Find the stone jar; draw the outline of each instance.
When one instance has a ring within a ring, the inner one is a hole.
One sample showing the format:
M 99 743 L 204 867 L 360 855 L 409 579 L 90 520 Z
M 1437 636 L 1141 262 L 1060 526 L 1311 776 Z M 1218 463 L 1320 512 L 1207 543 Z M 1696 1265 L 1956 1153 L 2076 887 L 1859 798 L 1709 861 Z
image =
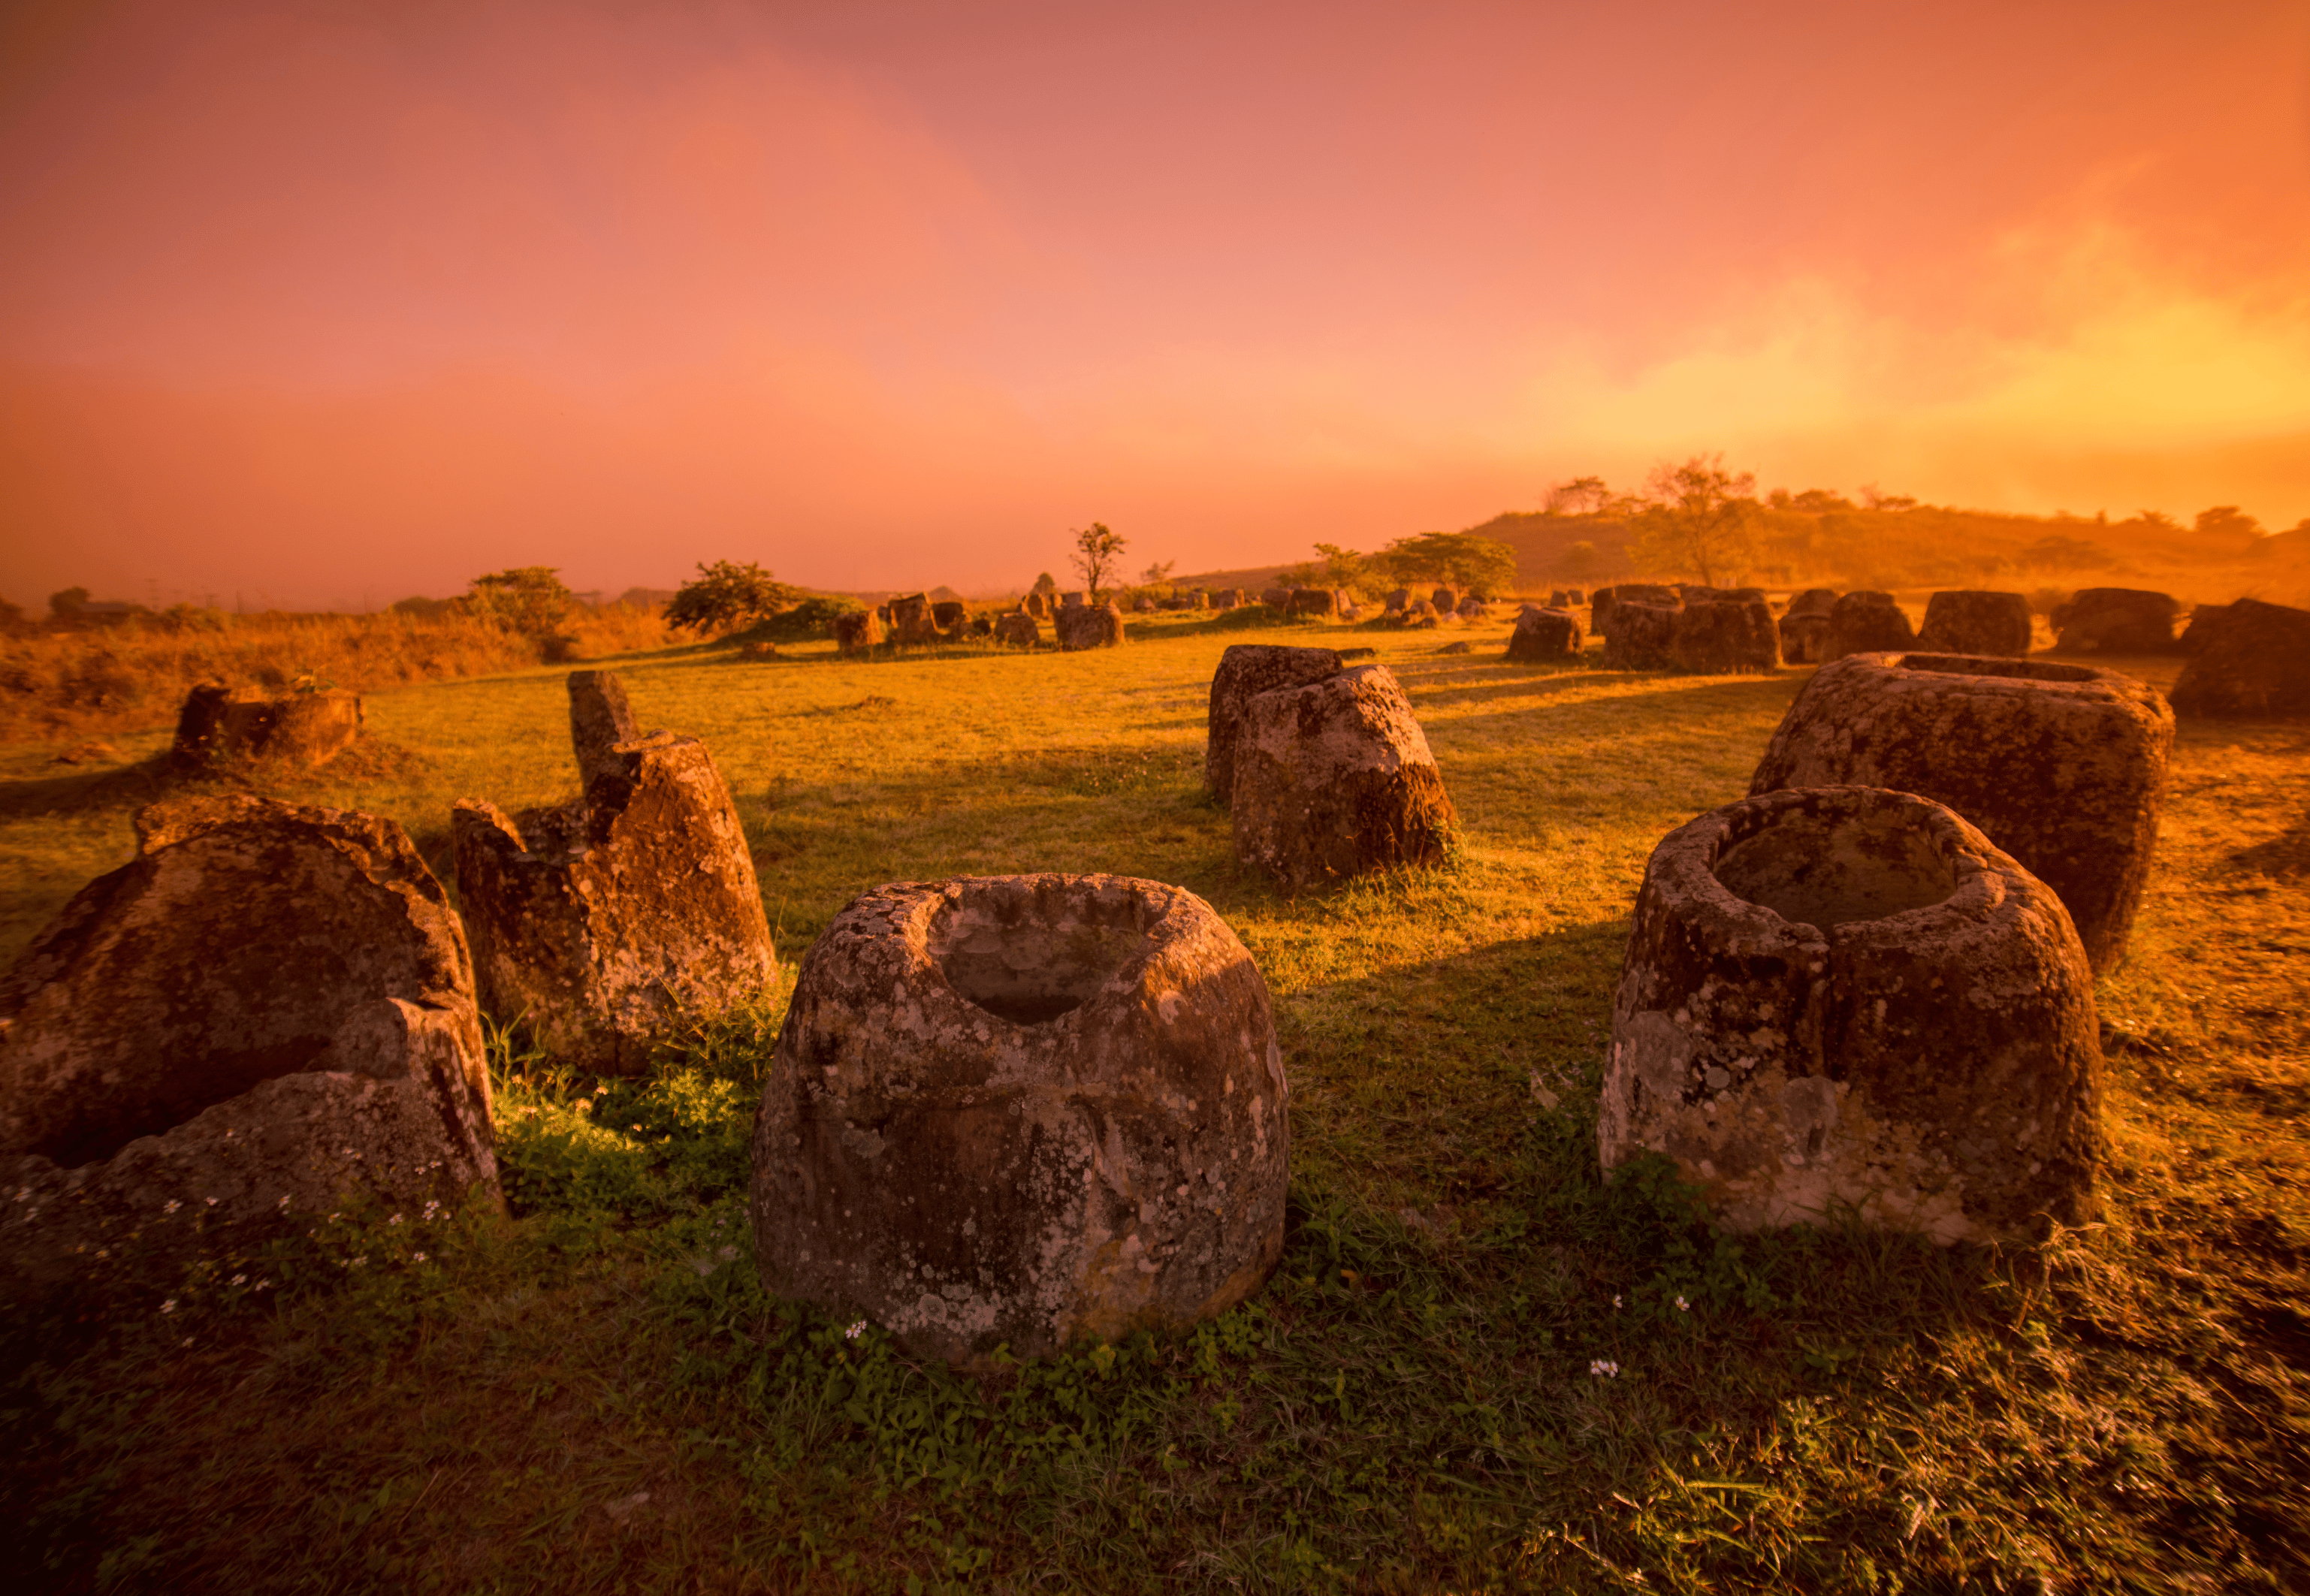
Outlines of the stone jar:
M 872 607 L 857 612 L 848 612 L 837 615 L 832 621 L 833 634 L 838 648 L 843 653 L 862 652 L 881 645 L 886 639 L 886 634 L 879 612 Z
M 1808 612 L 1785 614 L 1779 619 L 1777 627 L 1784 662 L 1790 664 L 1820 664 L 1827 658 L 1829 637 L 1829 619 L 1825 613 Z
M 1754 599 L 1723 598 L 1689 603 L 1674 614 L 1669 643 L 1678 670 L 1689 673 L 1718 674 L 1774 672 L 1780 664 L 1779 633 L 1767 603 L 1760 596 Z
M 2169 594 L 2151 591 L 2115 588 L 2082 589 L 2054 610 L 2049 620 L 2058 635 L 2057 647 L 2065 652 L 2087 651 L 2109 654 L 2161 654 L 2174 650 L 2174 630 L 2180 606 Z
M 661 733 L 616 748 L 621 770 L 595 780 L 579 803 L 512 817 L 483 800 L 461 800 L 452 816 L 461 902 L 473 941 L 482 1003 L 507 1020 L 525 1014 L 538 1039 L 560 1063 L 601 1074 L 646 1072 L 656 1042 L 684 1012 L 718 1011 L 776 977 L 777 964 L 756 876 L 734 803 L 707 749 L 695 739 Z
M 1751 792 L 1853 784 L 1914 792 L 1950 805 L 2060 896 L 2097 972 L 2121 958 L 2149 870 L 2174 727 L 2173 713 L 2152 689 L 2115 672 L 2055 662 L 1911 654 L 1860 655 L 1822 667 L 1793 702 L 1752 776 Z
M 171 762 L 180 772 L 197 773 L 218 762 L 246 759 L 314 769 L 338 756 L 358 741 L 363 722 L 362 700 L 353 693 L 334 690 L 291 693 L 274 699 L 253 690 L 235 690 L 213 681 L 193 687 L 181 708 L 171 750 Z
M 1265 871 L 1288 892 L 1306 891 L 1360 873 L 1403 865 L 1440 863 L 1457 822 L 1429 745 L 1398 681 L 1385 665 L 1353 666 L 1307 687 L 1271 691 L 1250 698 L 1236 751 L 1231 796 L 1236 848 L 1241 861 Z
M 1233 644 L 1225 650 L 1211 681 L 1208 698 L 1205 773 L 1207 788 L 1223 808 L 1231 802 L 1235 751 L 1249 700 L 1264 692 L 1307 685 L 1336 674 L 1343 668 L 1341 654 L 1332 649 Z
M 996 619 L 994 635 L 998 642 L 1008 645 L 1029 647 L 1038 646 L 1042 640 L 1041 625 L 1033 614 L 1022 612 L 1004 613 Z
M 1665 604 L 1633 601 L 1619 597 L 1605 612 L 1602 667 L 1609 670 L 1657 671 L 1675 668 L 1674 641 L 1682 607 L 1672 602 Z
M 169 1278 L 221 1232 L 310 1219 L 313 1211 L 362 1194 L 395 1209 L 455 1203 L 472 1187 L 496 1188 L 489 1086 L 467 947 L 447 896 L 398 824 L 378 817 L 239 795 L 172 801 L 138 814 L 139 856 L 76 894 L 0 983 L 0 1173 L 19 1199 L 0 1213 L 0 1285 L 56 1283 L 107 1262 Z
M 1559 664 L 1576 662 L 1583 656 L 1585 642 L 1578 620 L 1566 609 L 1527 606 L 1519 613 L 1507 646 L 1506 657 L 1511 661 Z
M 805 958 L 766 1083 L 753 1141 L 752 1212 L 762 1279 L 772 1293 L 872 1319 L 916 1355 L 983 1365 L 1000 1347 L 1028 1358 L 1080 1341 L 1184 1328 L 1246 1299 L 1281 1256 L 1288 1171 L 1288 1093 L 1264 981 L 1238 939 L 1197 896 L 1173 886 L 1125 877 L 1045 874 L 885 885 L 843 910 Z
M 2097 1118 L 2102 1071 L 2090 970 L 2060 899 L 1951 810 L 1913 794 L 1852 786 L 1778 791 L 1716 810 L 1671 833 L 1653 853 L 1636 906 L 1600 1106 L 1599 1153 L 1607 1170 L 1646 1150 L 1663 1154 L 1704 1193 L 1716 1223 L 1739 1230 L 1854 1218 L 1866 1224 L 1921 1233 L 1938 1242 L 2036 1239 L 2047 1219 L 2071 1226 L 2090 1219 L 2102 1145 Z
M 2020 594 L 1976 590 L 1936 592 L 1929 598 L 1924 622 L 1916 646 L 1933 653 L 2025 658 L 2031 650 L 2032 618 L 2027 598 Z
M 1860 589 L 1839 596 L 1829 612 L 1828 634 L 1824 647 L 1824 657 L 1831 662 L 1858 653 L 1899 650 L 1914 646 L 1915 638 L 1911 622 L 1889 593 Z
M 2183 644 L 2192 654 L 2171 690 L 2171 702 L 2176 713 L 2186 717 L 2234 716 L 2247 716 L 2310 715 L 2310 611 L 2243 597 L 2231 604 L 2194 613 Z
M 1125 621 L 1121 611 L 1111 602 L 1097 605 L 1068 604 L 1057 612 L 1054 625 L 1062 650 L 1075 651 L 1122 646 L 1125 640 Z

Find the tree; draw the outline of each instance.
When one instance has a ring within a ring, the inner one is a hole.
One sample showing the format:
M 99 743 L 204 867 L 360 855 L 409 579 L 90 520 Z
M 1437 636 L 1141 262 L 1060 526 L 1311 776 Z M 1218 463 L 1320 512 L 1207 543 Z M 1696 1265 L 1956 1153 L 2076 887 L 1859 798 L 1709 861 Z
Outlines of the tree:
M 1646 507 L 1638 516 L 1628 551 L 1639 567 L 1652 572 L 1689 574 L 1707 586 L 1743 571 L 1755 556 L 1759 510 L 1753 473 L 1732 473 L 1724 469 L 1721 454 L 1694 455 L 1680 464 L 1659 463 L 1646 480 Z
M 1335 590 L 1353 588 L 1364 578 L 1368 562 L 1366 556 L 1350 548 L 1319 542 L 1314 545 L 1320 558 L 1320 574 L 1324 586 Z
M 1177 562 L 1173 560 L 1151 563 L 1141 574 L 1140 579 L 1141 585 L 1148 586 L 1159 585 L 1167 581 Z
M 74 618 L 90 603 L 90 590 L 84 586 L 74 586 L 52 594 L 48 601 L 51 615 L 59 620 Z
M 1544 511 L 1550 515 L 1573 516 L 1599 513 L 1611 502 L 1613 497 L 1604 479 L 1600 476 L 1585 475 L 1550 485 L 1544 501 Z
M 554 635 L 576 604 L 576 598 L 559 578 L 557 567 L 511 568 L 477 577 L 471 581 L 466 603 L 473 613 L 524 636 L 542 639 Z
M 1033 585 L 1032 591 L 1049 596 L 1055 594 L 1058 590 L 1056 582 L 1054 577 L 1046 571 L 1038 575 Z
M 1072 564 L 1084 581 L 1091 604 L 1099 603 L 1101 591 L 1128 541 L 1098 521 L 1087 527 L 1072 532 L 1076 551 L 1071 557 Z
M 1393 540 L 1368 564 L 1389 578 L 1407 585 L 1422 583 L 1447 583 L 1480 596 L 1491 596 L 1513 589 L 1518 572 L 1514 551 L 1506 544 L 1469 533 L 1434 532 Z
M 778 613 L 800 597 L 795 589 L 777 581 L 757 563 L 720 560 L 710 566 L 699 562 L 699 577 L 680 585 L 665 612 L 668 623 L 703 634 L 726 632 Z
M 2262 529 L 2256 518 L 2245 513 L 2236 504 L 2210 507 L 2199 513 L 2194 519 L 2194 533 L 2201 537 L 2246 539 L 2260 535 Z

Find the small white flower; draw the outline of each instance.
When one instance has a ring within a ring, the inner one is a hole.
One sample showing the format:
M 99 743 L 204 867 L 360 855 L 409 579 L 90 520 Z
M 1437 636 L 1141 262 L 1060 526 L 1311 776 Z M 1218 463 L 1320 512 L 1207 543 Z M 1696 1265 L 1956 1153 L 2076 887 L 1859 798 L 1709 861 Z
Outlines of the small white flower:
M 208 1197 L 204 1199 L 206 1205 L 213 1207 L 217 1205 L 219 1200 L 214 1197 Z
M 179 1200 L 172 1199 L 164 1204 L 163 1210 L 164 1215 L 173 1214 L 183 1206 Z
M 850 1325 L 845 1332 L 847 1339 L 854 1340 L 859 1338 L 866 1328 L 866 1322 L 863 1320 Z
M 1620 1371 L 1617 1362 L 1604 1359 L 1592 1360 L 1589 1371 L 1593 1378 L 1615 1378 Z
M 1620 1310 L 1622 1306 L 1622 1297 L 1619 1294 L 1615 1294 L 1612 1298 L 1612 1305 L 1615 1310 Z
M 1680 1295 L 1676 1299 L 1676 1306 L 1680 1311 L 1689 1312 L 1689 1303 L 1684 1296 Z
M 177 1308 L 178 1303 L 176 1298 L 172 1297 L 164 1301 L 158 1311 L 164 1315 L 173 1314 Z
M 427 1253 L 421 1250 L 412 1253 L 413 1262 L 421 1263 L 427 1261 Z
M 268 1279 L 260 1279 L 256 1284 L 255 1289 L 261 1290 L 271 1288 L 272 1283 Z
M 279 1200 L 277 1207 L 284 1209 L 290 1206 L 292 1198 L 288 1194 L 283 1194 Z
M 397 1226 L 403 1223 L 403 1215 L 396 1213 L 390 1217 L 387 1222 L 389 1226 Z
M 232 1277 L 230 1284 L 236 1287 L 240 1286 L 246 1283 L 247 1278 L 245 1274 L 237 1274 Z

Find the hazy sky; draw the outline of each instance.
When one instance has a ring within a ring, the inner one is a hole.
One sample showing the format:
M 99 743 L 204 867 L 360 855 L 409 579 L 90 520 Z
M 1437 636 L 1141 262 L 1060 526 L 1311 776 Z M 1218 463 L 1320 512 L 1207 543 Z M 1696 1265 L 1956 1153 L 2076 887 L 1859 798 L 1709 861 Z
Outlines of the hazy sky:
M 2088 513 L 2239 502 L 2274 527 L 2310 515 L 2310 7 L 2300 4 L 1427 4 L 777 3 L 158 2 L 8 11 L 0 50 L 0 594 L 38 603 L 55 587 L 346 605 L 456 589 L 483 568 L 551 563 L 579 588 L 673 584 L 699 559 L 750 559 L 819 586 L 991 585 L 1063 570 L 1067 530 L 1097 517 L 1181 570 L 1299 557 L 1315 538 L 1360 545 L 1537 506 L 1550 481 L 1591 471 L 1631 486 L 1655 458 L 1717 448 L 1770 484 L 1897 490 L 1965 506 Z

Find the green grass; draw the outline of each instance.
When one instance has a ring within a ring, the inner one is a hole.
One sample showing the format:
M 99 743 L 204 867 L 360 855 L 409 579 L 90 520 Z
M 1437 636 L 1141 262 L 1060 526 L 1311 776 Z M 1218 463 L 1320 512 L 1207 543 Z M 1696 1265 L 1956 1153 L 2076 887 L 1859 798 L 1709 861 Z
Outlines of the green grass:
M 342 1222 L 263 1260 L 264 1292 L 219 1272 L 189 1283 L 175 1312 L 44 1325 L 0 1392 L 0 1512 L 23 1583 L 69 1590 L 2292 1590 L 2310 1582 L 2310 1208 L 2303 1121 L 2310 1097 L 2310 726 L 2185 725 L 2137 954 L 2102 985 L 2114 1153 L 2107 1222 L 2020 1257 L 1824 1231 L 1718 1241 L 1657 1178 L 1598 1179 L 1593 1107 L 1628 909 L 1648 849 L 1671 826 L 1735 796 L 1801 678 L 1686 679 L 1508 666 L 1496 624 L 1462 657 L 1435 652 L 1456 634 L 1276 628 L 1276 640 L 1372 645 L 1406 682 L 1459 807 L 1465 843 L 1450 865 L 1288 902 L 1235 865 L 1225 818 L 1199 795 L 1205 687 L 1223 646 L 1268 632 L 1185 620 L 1138 626 L 1122 652 L 734 663 L 720 650 L 672 650 L 621 664 L 641 719 L 706 737 L 739 798 L 783 956 L 791 962 L 857 889 L 886 880 L 1045 869 L 1124 871 L 1190 887 L 1238 929 L 1273 989 L 1295 1104 L 1292 1225 L 1284 1267 L 1260 1297 L 1192 1339 L 1103 1349 L 971 1383 L 761 1294 L 748 1253 L 742 1200 L 751 1092 L 783 997 L 700 1027 L 647 1082 L 570 1080 L 505 1040 L 499 1134 L 516 1217 Z M 360 762 L 282 790 L 399 817 L 440 864 L 452 800 L 545 802 L 575 791 L 558 671 L 376 694 Z M 60 771 L 16 749 L 0 774 L 11 948 L 89 876 L 126 858 L 141 775 Z

